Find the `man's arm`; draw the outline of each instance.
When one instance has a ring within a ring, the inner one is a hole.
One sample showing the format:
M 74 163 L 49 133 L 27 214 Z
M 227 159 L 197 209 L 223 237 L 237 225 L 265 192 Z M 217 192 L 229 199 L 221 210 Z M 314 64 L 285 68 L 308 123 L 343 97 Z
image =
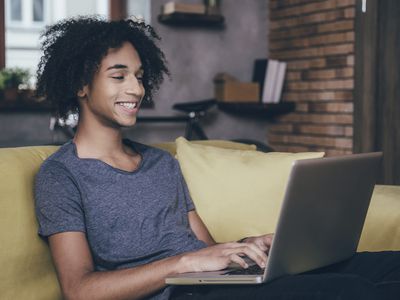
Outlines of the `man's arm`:
M 211 246 L 216 244 L 216 243 L 209 232 L 206 226 L 201 219 L 195 210 L 189 212 L 188 217 L 189 215 L 189 222 L 192 230 L 195 234 L 198 239 L 204 241 L 207 245 Z M 261 236 L 255 237 L 248 237 L 244 238 L 239 242 L 244 243 L 252 243 L 256 245 L 263 251 L 268 252 L 272 244 L 274 234 L 266 234 Z
M 179 266 L 178 262 L 181 257 L 172 257 L 139 267 L 113 271 L 95 272 L 92 257 L 85 234 L 80 232 L 66 232 L 53 235 L 49 237 L 50 248 L 57 271 L 63 294 L 66 299 L 138 299 L 150 294 L 160 289 L 165 286 L 165 277 L 179 272 Z
M 65 299 L 139 299 L 158 291 L 165 286 L 165 279 L 168 275 L 188 272 L 221 270 L 233 262 L 237 263 L 243 267 L 247 266 L 240 256 L 245 254 L 260 264 L 265 264 L 266 258 L 265 254 L 253 244 L 228 243 L 216 245 L 199 250 L 164 259 L 138 267 L 112 271 L 95 271 L 92 257 L 85 234 L 81 232 L 65 232 L 52 235 L 49 238 L 50 247 L 54 262 Z
M 209 246 L 215 245 L 216 243 L 211 235 L 208 230 L 206 226 L 201 219 L 195 210 L 193 210 L 188 213 L 189 223 L 192 230 L 195 234 L 198 239 L 204 242 Z
M 195 234 L 198 239 L 204 241 L 207 245 L 211 246 L 216 244 L 216 243 L 209 232 L 206 226 L 201 219 L 195 210 L 188 212 L 189 222 L 192 230 Z M 268 254 L 272 244 L 274 234 L 266 234 L 261 236 L 251 237 L 247 237 L 240 240 L 239 243 L 247 243 L 256 245 L 263 252 Z

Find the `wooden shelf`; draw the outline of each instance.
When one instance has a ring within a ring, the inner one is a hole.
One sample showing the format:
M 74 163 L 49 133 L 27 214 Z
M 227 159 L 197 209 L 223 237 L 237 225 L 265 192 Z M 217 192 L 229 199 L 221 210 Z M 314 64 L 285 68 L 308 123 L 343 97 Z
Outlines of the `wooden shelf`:
M 294 102 L 267 103 L 236 103 L 218 102 L 218 108 L 223 111 L 234 114 L 247 115 L 254 117 L 269 118 L 273 118 L 283 114 L 289 113 L 294 111 L 295 106 Z
M 32 90 L 20 90 L 16 94 L 12 93 L 8 93 L 8 94 L 4 91 L 0 91 L 0 113 L 9 113 L 42 112 L 50 112 L 51 110 L 50 104 L 46 101 L 43 101 L 43 98 L 40 102 L 35 96 L 35 92 Z
M 158 17 L 159 22 L 164 24 L 173 26 L 192 27 L 199 26 L 203 27 L 207 27 L 222 28 L 224 24 L 224 17 L 221 15 L 202 14 L 180 13 L 174 13 L 170 14 L 160 14 Z

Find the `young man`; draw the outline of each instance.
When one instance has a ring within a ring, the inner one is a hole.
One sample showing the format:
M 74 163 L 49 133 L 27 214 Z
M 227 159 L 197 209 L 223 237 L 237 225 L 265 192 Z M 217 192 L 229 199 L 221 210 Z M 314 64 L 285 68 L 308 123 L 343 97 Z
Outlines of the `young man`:
M 39 223 L 39 234 L 48 240 L 63 294 L 66 299 L 132 299 L 149 298 L 156 299 L 206 297 L 232 299 L 239 295 L 242 299 L 285 297 L 315 299 L 341 296 L 347 300 L 358 294 L 374 300 L 379 292 L 373 282 L 399 280 L 399 255 L 380 255 L 379 264 L 390 263 L 391 270 L 385 269 L 373 278 L 363 278 L 359 276 L 366 269 L 354 270 L 350 265 L 360 266 L 365 259 L 361 256 L 331 270 L 343 273 L 333 276 L 317 273 L 295 276 L 255 287 L 231 287 L 177 288 L 171 297 L 172 288 L 165 285 L 167 275 L 186 272 L 221 270 L 233 262 L 247 268 L 242 256 L 248 256 L 261 267 L 265 266 L 273 235 L 247 238 L 244 242 L 215 244 L 207 229 L 197 214 L 176 160 L 164 151 L 123 139 L 121 129 L 134 125 L 141 102 L 149 99 L 162 81 L 163 74 L 168 74 L 164 56 L 154 42 L 158 37 L 150 26 L 128 20 L 115 22 L 85 17 L 63 21 L 50 27 L 43 35 L 43 56 L 39 65 L 37 91 L 51 102 L 56 112 L 63 118 L 70 111 L 79 112 L 79 122 L 75 137 L 44 162 L 36 178 L 36 210 Z M 369 264 L 378 260 L 368 259 Z

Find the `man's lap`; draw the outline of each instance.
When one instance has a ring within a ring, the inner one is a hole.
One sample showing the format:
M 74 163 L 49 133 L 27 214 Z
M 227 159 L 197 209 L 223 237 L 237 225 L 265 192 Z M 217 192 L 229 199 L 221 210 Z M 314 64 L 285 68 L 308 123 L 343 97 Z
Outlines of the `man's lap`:
M 185 287 L 177 287 L 173 294 L 172 299 L 283 299 L 287 300 L 292 299 L 305 299 L 309 300 L 330 299 L 389 299 L 397 297 L 400 292 L 400 252 L 387 252 L 371 253 L 365 252 L 363 253 L 358 253 L 348 260 L 333 265 L 309 272 L 297 275 L 284 277 L 265 284 L 248 286 L 244 285 L 193 286 Z

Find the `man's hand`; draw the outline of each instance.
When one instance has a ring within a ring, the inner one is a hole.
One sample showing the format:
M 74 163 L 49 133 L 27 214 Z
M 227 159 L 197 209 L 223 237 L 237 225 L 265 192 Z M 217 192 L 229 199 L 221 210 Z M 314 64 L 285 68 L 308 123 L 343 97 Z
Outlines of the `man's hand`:
M 244 239 L 240 242 L 236 242 L 221 244 L 216 244 L 205 225 L 195 211 L 189 211 L 189 217 L 190 225 L 197 238 L 205 242 L 209 247 L 201 250 L 180 255 L 178 269 L 178 273 L 204 271 L 215 271 L 223 269 L 227 267 L 232 263 L 235 263 L 246 269 L 248 266 L 243 258 L 245 255 L 258 264 L 262 269 L 266 266 L 267 254 L 270 248 L 274 234 L 268 234 L 257 237 L 249 237 Z
M 247 256 L 255 262 L 262 268 L 264 268 L 267 260 L 267 256 L 264 250 L 256 243 L 247 242 L 243 243 L 234 242 L 230 243 L 226 243 L 212 246 L 196 251 L 187 253 L 181 256 L 180 263 L 179 273 L 191 272 L 212 271 L 222 270 L 227 267 L 232 263 L 236 263 L 246 269 L 248 266 L 243 257 Z M 269 239 L 265 239 L 266 244 Z
M 270 233 L 272 234 L 266 234 L 261 236 L 253 237 L 248 237 L 242 240 L 241 242 L 243 243 L 247 243 L 256 245 L 260 250 L 266 253 L 268 253 L 271 247 L 274 235 L 274 234 Z

